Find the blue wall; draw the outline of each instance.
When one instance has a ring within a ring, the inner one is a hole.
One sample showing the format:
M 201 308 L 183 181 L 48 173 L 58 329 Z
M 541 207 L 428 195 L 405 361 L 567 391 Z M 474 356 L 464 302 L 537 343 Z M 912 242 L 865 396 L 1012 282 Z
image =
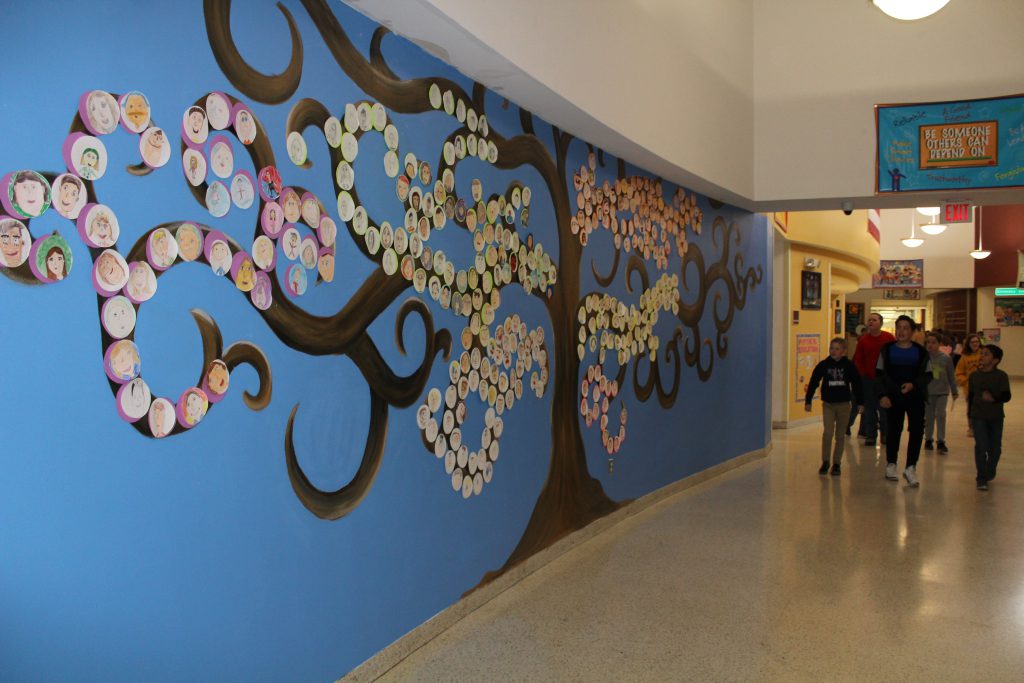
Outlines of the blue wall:
M 195 383 L 203 361 L 201 338 L 189 310 L 200 308 L 216 321 L 226 345 L 243 339 L 261 348 L 273 373 L 273 399 L 264 411 L 248 410 L 241 397 L 260 383 L 253 368 L 234 369 L 228 395 L 193 429 L 157 441 L 120 419 L 103 365 L 104 344 L 90 275 L 91 253 L 69 222 L 50 210 L 29 225 L 36 238 L 58 229 L 69 241 L 76 261 L 67 280 L 35 287 L 0 276 L 5 321 L 0 326 L 0 414 L 4 415 L 0 478 L 0 680 L 333 680 L 455 601 L 505 562 L 520 540 L 546 479 L 552 452 L 553 379 L 540 399 L 527 392 L 504 417 L 505 428 L 492 482 L 468 500 L 454 490 L 441 462 L 423 447 L 415 412 L 430 388 L 448 386 L 448 364 L 436 357 L 420 397 L 410 408 L 391 407 L 383 463 L 368 495 L 350 514 L 334 522 L 316 517 L 296 498 L 285 469 L 284 442 L 289 413 L 299 403 L 293 438 L 302 466 L 317 487 L 332 490 L 350 479 L 359 465 L 370 417 L 367 382 L 347 355 L 314 356 L 284 344 L 234 284 L 201 263 L 178 264 L 159 277 L 157 295 L 140 307 L 135 339 L 142 353 L 142 374 L 155 395 L 174 399 Z M 121 253 L 160 222 L 189 220 L 209 225 L 249 247 L 259 205 L 215 219 L 193 197 L 182 175 L 178 142 L 180 117 L 189 105 L 216 89 L 246 101 L 270 136 L 285 185 L 298 184 L 317 194 L 339 226 L 336 276 L 292 300 L 306 310 L 328 316 L 343 307 L 378 265 L 357 250 L 339 216 L 327 143 L 312 128 L 305 131 L 312 168 L 298 168 L 285 155 L 286 119 L 296 101 L 314 97 L 341 118 L 345 104 L 366 98 L 333 59 L 304 8 L 288 1 L 305 47 L 301 83 L 285 102 L 272 106 L 245 96 L 224 76 L 211 51 L 201 2 L 22 3 L 5 13 L 9 53 L 33 56 L 12 73 L 0 116 L 2 171 L 64 172 L 61 149 L 83 92 L 141 90 L 174 144 L 170 163 L 141 178 L 123 170 L 138 159 L 138 138 L 121 129 L 103 138 L 112 161 L 94 191 L 119 217 Z M 766 444 L 771 244 L 764 218 L 698 198 L 705 229 L 686 235 L 711 264 L 723 248 L 711 238 L 716 217 L 735 227 L 744 266 L 763 268 L 726 332 L 728 352 L 705 351 L 706 382 L 682 363 L 678 395 L 669 409 L 633 397 L 631 367 L 622 396 L 630 412 L 626 438 L 610 472 L 598 429 L 580 423 L 588 468 L 612 501 L 633 498 Z M 272 2 L 234 3 L 230 29 L 241 54 L 257 71 L 279 73 L 289 60 L 288 26 Z M 540 174 L 529 165 L 506 171 L 476 160 L 459 166 L 456 191 L 467 197 L 474 176 L 495 193 L 517 179 L 533 190 L 528 229 L 558 264 L 557 210 Z M 427 302 L 436 328 L 451 329 L 457 357 L 464 320 L 409 288 L 370 325 L 369 332 L 385 360 L 400 376 L 414 371 L 422 359 L 423 326 L 414 315 L 404 327 L 405 356 L 395 345 L 395 317 L 410 294 Z M 403 211 L 380 162 L 386 147 L 379 136 L 363 138 L 356 164 L 359 195 L 373 215 L 401 224 Z M 460 125 L 441 111 L 388 115 L 400 131 L 400 156 L 410 151 L 437 167 L 443 139 Z M 383 40 L 384 55 L 399 78 L 446 77 L 472 93 L 472 82 L 398 37 Z M 614 259 L 611 233 L 598 229 L 579 261 L 580 292 L 603 291 L 630 303 L 641 294 L 626 291 L 625 257 L 613 284 L 602 289 L 593 278 L 591 260 L 605 273 Z M 511 285 L 503 290 L 499 320 L 516 313 L 530 326 L 544 328 L 550 358 L 554 358 L 552 321 L 543 299 Z M 522 132 L 518 108 L 490 92 L 484 98 L 491 129 L 509 137 Z M 470 237 L 451 225 L 431 240 L 462 268 L 473 262 Z M 365 56 L 375 25 L 338 3 L 330 3 L 346 33 Z M 714 309 L 727 310 L 730 286 L 723 279 L 709 289 L 700 334 L 715 343 Z M 566 151 L 568 196 L 576 201 L 571 170 L 587 163 L 586 143 L 574 141 Z M 478 445 L 483 411 L 479 398 L 470 398 L 467 440 Z M 674 251 L 663 269 L 647 260 L 652 283 L 663 272 L 680 274 L 680 256 Z M 665 313 L 654 330 L 667 342 L 680 322 Z M 534 119 L 535 133 L 555 157 L 551 126 Z M 258 172 L 233 136 L 236 169 Z M 617 176 L 617 160 L 605 155 L 596 183 Z M 683 303 L 695 294 L 680 286 Z

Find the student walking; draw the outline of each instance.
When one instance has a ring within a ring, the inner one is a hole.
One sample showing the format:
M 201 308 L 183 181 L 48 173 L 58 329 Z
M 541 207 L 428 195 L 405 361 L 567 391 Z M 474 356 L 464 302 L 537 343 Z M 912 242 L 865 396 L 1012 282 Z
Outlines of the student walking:
M 886 438 L 886 428 L 885 415 L 879 405 L 880 389 L 876 376 L 876 369 L 880 352 L 883 346 L 895 340 L 893 335 L 882 330 L 883 318 L 879 313 L 871 313 L 867 319 L 867 331 L 859 337 L 852 361 L 859 372 L 864 394 L 863 410 L 861 414 L 860 435 L 864 436 L 866 446 L 874 446 L 880 431 L 883 445 Z
M 965 341 L 961 355 L 956 365 L 956 379 L 962 393 L 967 394 L 969 377 L 976 369 L 980 361 L 980 350 L 982 346 L 980 335 L 973 333 L 968 335 Z M 968 418 L 968 437 L 973 436 L 972 428 L 970 420 Z M 968 415 L 970 411 L 970 405 L 967 405 Z
M 844 430 L 849 423 L 852 398 L 862 411 L 863 395 L 859 373 L 854 365 L 846 356 L 846 341 L 838 337 L 830 341 L 829 356 L 817 364 L 812 373 L 805 398 L 805 411 L 810 412 L 814 394 L 820 382 L 821 391 L 823 422 L 822 451 L 822 463 L 818 473 L 823 476 L 831 471 L 831 476 L 841 475 L 841 463 L 845 442 Z
M 912 488 L 920 485 L 916 475 L 916 465 L 919 458 L 924 432 L 924 423 L 927 388 L 931 379 L 930 360 L 926 349 L 911 340 L 916 324 L 909 316 L 901 315 L 896 319 L 896 340 L 883 347 L 878 360 L 878 375 L 881 391 L 880 406 L 887 410 L 888 434 L 886 449 L 887 463 L 885 475 L 886 480 L 897 480 L 897 464 L 901 436 L 905 418 L 907 423 L 908 440 L 907 457 L 903 477 Z
M 1003 404 L 1009 401 L 1011 397 L 1009 379 L 1006 373 L 997 367 L 1003 356 L 1003 350 L 997 345 L 985 345 L 979 352 L 979 363 L 976 370 L 970 376 L 968 388 L 968 410 L 974 432 L 975 444 L 976 482 L 978 490 L 988 490 L 988 483 L 996 477 L 996 470 L 1001 454 L 1001 446 L 1004 416 Z
M 936 444 L 932 437 L 937 437 L 937 449 L 940 454 L 946 455 L 948 450 L 945 440 L 947 401 L 952 393 L 951 411 L 958 395 L 954 368 L 951 358 L 941 350 L 941 339 L 937 333 L 929 333 L 926 337 L 926 348 L 929 354 L 931 366 L 931 380 L 928 385 L 928 393 L 925 414 L 925 450 L 929 451 L 934 449 Z

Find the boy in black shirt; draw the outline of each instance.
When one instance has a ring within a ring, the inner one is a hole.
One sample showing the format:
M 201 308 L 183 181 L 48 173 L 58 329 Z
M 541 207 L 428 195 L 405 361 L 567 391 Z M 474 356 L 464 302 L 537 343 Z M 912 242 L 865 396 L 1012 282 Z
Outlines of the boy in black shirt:
M 885 476 L 886 480 L 898 480 L 897 464 L 901 435 L 906 418 L 908 437 L 907 460 L 903 475 L 910 487 L 919 487 L 916 470 L 924 434 L 927 387 L 932 377 L 930 357 L 926 349 L 911 339 L 917 325 L 910 317 L 901 314 L 896 321 L 896 340 L 884 346 L 879 356 L 877 371 L 881 389 L 880 405 L 887 410 L 888 430 L 886 449 L 887 463 Z
M 822 475 L 829 473 L 830 457 L 831 452 L 831 474 L 837 476 L 841 474 L 841 461 L 845 444 L 844 431 L 849 422 L 851 408 L 851 393 L 858 407 L 858 413 L 863 412 L 863 396 L 861 379 L 855 365 L 845 356 L 846 348 L 846 341 L 837 337 L 830 342 L 829 357 L 817 364 L 812 373 L 805 399 L 805 410 L 810 413 L 813 394 L 821 382 L 822 384 L 821 396 L 824 428 L 822 440 L 822 464 L 818 473 Z M 835 435 L 834 450 L 832 443 Z
M 1004 417 L 1003 404 L 1009 401 L 1011 397 L 1009 379 L 1006 373 L 996 368 L 1003 357 L 1003 350 L 998 346 L 989 344 L 981 347 L 979 367 L 970 375 L 968 382 L 968 409 L 975 440 L 975 457 L 977 473 L 977 489 L 988 490 L 988 482 L 995 478 L 997 465 L 1001 454 L 1001 445 Z

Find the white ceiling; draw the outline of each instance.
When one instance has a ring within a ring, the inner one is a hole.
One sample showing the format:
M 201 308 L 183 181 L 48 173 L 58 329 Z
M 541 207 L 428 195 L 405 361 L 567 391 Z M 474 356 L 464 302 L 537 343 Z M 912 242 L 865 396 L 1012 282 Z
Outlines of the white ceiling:
M 953 0 L 935 16 L 913 24 L 887 18 L 865 0 L 565 0 L 347 0 L 349 4 L 529 110 L 616 155 L 688 187 L 753 210 L 834 209 L 848 199 L 858 208 L 922 205 L 946 198 L 993 204 L 1024 203 L 1024 190 L 975 191 L 968 196 L 952 194 L 928 200 L 907 194 L 874 197 L 874 104 L 955 100 L 1017 94 L 1024 90 L 1024 0 Z

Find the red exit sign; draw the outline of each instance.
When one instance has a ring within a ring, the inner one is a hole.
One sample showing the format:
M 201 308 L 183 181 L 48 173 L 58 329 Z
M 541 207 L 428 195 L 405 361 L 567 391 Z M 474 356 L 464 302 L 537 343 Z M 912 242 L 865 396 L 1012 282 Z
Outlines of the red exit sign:
M 943 206 L 942 223 L 970 223 L 973 219 L 972 207 L 970 203 L 945 203 Z

